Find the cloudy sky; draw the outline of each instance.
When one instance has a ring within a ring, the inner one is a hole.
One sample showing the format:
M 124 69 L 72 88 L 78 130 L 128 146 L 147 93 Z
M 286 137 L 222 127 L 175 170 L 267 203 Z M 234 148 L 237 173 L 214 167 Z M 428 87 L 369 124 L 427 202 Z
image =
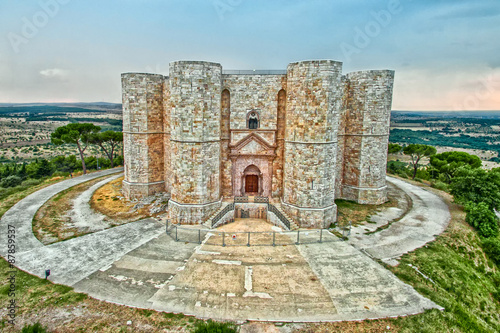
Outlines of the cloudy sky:
M 344 72 L 369 69 L 392 69 L 396 71 L 393 110 L 500 110 L 500 1 L 492 0 L 212 0 L 0 0 L 0 103 L 23 102 L 121 102 L 120 72 L 150 72 L 168 74 L 168 62 L 179 60 L 204 60 L 218 62 L 226 69 L 286 69 L 287 63 L 309 59 L 332 59 L 344 62 Z

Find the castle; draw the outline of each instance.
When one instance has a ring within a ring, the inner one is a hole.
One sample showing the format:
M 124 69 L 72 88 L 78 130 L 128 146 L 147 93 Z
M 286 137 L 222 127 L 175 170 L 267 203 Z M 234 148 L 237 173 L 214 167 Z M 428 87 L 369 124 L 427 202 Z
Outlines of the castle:
M 325 228 L 336 220 L 337 208 L 334 199 L 341 198 L 367 204 L 380 204 L 386 201 L 386 183 L 385 176 L 394 72 L 387 70 L 363 71 L 342 75 L 342 63 L 330 60 L 315 60 L 290 63 L 285 71 L 224 71 L 219 63 L 192 61 L 179 61 L 170 63 L 169 77 L 155 74 L 129 73 L 122 74 L 123 120 L 125 173 L 123 187 L 126 197 L 135 198 L 166 191 L 170 196 L 168 212 L 173 222 L 190 223 L 202 223 L 219 209 L 224 198 L 252 195 L 268 197 L 275 202 L 301 227 Z

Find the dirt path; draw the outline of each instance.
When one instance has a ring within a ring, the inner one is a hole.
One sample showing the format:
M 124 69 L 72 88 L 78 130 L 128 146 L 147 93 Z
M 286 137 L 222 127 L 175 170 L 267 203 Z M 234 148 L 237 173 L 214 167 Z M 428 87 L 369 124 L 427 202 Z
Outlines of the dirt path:
M 116 179 L 121 177 L 123 175 L 119 174 L 101 181 L 91 187 L 80 194 L 73 202 L 73 207 L 70 212 L 68 212 L 75 227 L 82 229 L 88 229 L 92 232 L 103 230 L 110 227 L 110 223 L 104 221 L 106 216 L 91 209 L 89 202 L 94 192 L 103 185 Z
M 34 236 L 32 229 L 32 220 L 39 208 L 54 195 L 68 188 L 96 178 L 120 172 L 123 172 L 123 168 L 116 168 L 72 178 L 47 187 L 28 196 L 20 201 L 5 213 L 0 221 L 0 225 L 3 244 L 7 244 L 7 228 L 15 229 L 16 241 L 16 252 L 17 254 L 45 246 Z M 0 254 L 5 257 L 7 247 L 0 247 Z
M 424 189 L 395 178 L 387 177 L 387 181 L 395 185 L 407 194 L 410 198 L 412 202 L 412 207 L 401 219 L 393 223 L 386 229 L 370 234 L 360 233 L 351 235 L 348 241 L 350 244 L 376 258 L 380 259 L 389 264 L 394 266 L 398 264 L 397 258 L 404 254 L 412 251 L 423 246 L 427 243 L 433 241 L 435 237 L 445 230 L 450 220 L 451 216 L 447 205 L 440 197 Z

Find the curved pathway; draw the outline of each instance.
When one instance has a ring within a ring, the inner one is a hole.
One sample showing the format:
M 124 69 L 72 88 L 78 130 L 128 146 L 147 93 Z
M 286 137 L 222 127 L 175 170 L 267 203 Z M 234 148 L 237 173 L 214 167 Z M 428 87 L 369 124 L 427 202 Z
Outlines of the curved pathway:
M 116 168 L 69 179 L 47 187 L 28 196 L 20 201 L 4 214 L 0 222 L 2 238 L 0 250 L 0 254 L 5 258 L 7 253 L 7 232 L 9 228 L 15 230 L 16 251 L 14 255 L 17 267 L 43 278 L 46 268 L 51 270 L 51 280 L 57 283 L 72 285 L 101 268 L 112 263 L 131 250 L 145 243 L 163 232 L 163 226 L 154 220 L 150 219 L 135 222 L 68 240 L 45 246 L 35 237 L 32 231 L 32 220 L 38 209 L 54 195 L 68 188 L 96 178 L 117 173 L 123 172 L 123 168 Z
M 434 240 L 436 236 L 440 234 L 446 229 L 451 217 L 447 204 L 437 195 L 425 189 L 392 177 L 387 177 L 387 181 L 395 185 L 403 191 L 411 198 L 412 206 L 410 210 L 399 220 L 393 223 L 386 229 L 370 234 L 360 233 L 351 235 L 348 242 L 359 249 L 378 259 L 380 259 L 391 265 L 396 265 L 399 263 L 395 259 L 406 253 L 410 252 L 425 245 L 425 244 Z

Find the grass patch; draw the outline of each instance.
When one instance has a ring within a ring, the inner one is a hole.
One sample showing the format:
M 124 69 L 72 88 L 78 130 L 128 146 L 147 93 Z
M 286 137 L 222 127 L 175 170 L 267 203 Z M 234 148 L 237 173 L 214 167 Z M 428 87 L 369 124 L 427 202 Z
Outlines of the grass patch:
M 80 236 L 92 232 L 87 229 L 83 230 L 73 226 L 71 219 L 67 214 L 72 208 L 73 200 L 90 187 L 108 177 L 107 175 L 73 186 L 58 193 L 46 202 L 37 212 L 33 220 L 33 231 L 37 239 L 46 245 Z
M 312 324 L 307 325 L 298 332 L 387 332 L 390 326 L 390 332 L 500 332 L 500 270 L 493 260 L 487 256 L 483 250 L 483 241 L 474 230 L 465 221 L 465 214 L 462 207 L 452 203 L 452 197 L 446 193 L 425 187 L 442 197 L 450 207 L 451 219 L 448 229 L 433 242 L 402 257 L 400 263 L 397 267 L 385 266 L 390 270 L 400 279 L 415 288 L 419 293 L 445 308 L 444 311 L 430 310 L 418 315 L 392 319 L 386 319 L 373 321 Z M 432 283 L 414 270 L 409 264 L 416 267 L 435 283 Z
M 236 333 L 237 331 L 236 325 L 234 323 L 226 322 L 217 322 L 210 320 L 206 321 L 208 322 L 198 322 L 195 326 L 194 333 Z
M 397 206 L 396 200 L 390 198 L 387 202 L 381 205 L 369 205 L 359 204 L 353 201 L 346 200 L 340 199 L 335 200 L 337 207 L 338 214 L 337 225 L 340 226 L 347 226 L 351 222 L 353 226 L 357 226 L 363 224 L 364 222 L 373 223 L 370 219 L 371 216 L 374 215 L 381 210 L 388 207 L 393 207 Z

